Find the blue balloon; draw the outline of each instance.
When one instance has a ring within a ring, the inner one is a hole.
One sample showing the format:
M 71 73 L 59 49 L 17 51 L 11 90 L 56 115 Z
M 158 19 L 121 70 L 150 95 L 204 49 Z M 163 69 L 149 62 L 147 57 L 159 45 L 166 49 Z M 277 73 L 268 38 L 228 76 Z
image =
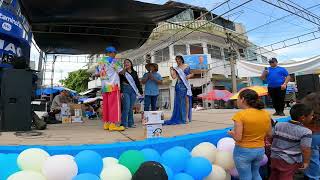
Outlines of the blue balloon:
M 161 157 L 159 153 L 155 150 L 154 149 L 146 148 L 147 149 L 142 149 L 141 151 L 144 155 L 145 161 L 153 161 L 160 162 Z
M 18 154 L 1 154 L 0 157 L 0 179 L 6 179 L 11 175 L 19 171 L 20 171 L 20 169 L 17 164 L 17 160 Z
M 173 180 L 174 176 L 174 174 L 171 168 L 165 165 L 162 166 L 164 167 L 168 177 L 168 180 Z
M 191 176 L 185 173 L 180 173 L 175 175 L 173 180 L 193 180 L 195 179 Z
M 209 175 L 210 174 L 212 170 L 212 166 L 209 160 L 205 158 L 201 157 L 192 157 L 187 163 L 186 167 L 184 171 L 185 172 L 190 175 L 195 179 L 202 179 Z
M 87 173 L 82 173 L 84 174 L 80 174 L 73 178 L 73 180 L 99 180 L 101 179 L 97 176 L 93 174 Z
M 101 156 L 97 153 L 93 151 L 89 150 L 86 150 L 79 152 L 75 157 L 74 159 L 78 167 L 78 172 L 79 174 L 84 173 L 91 173 L 97 175 L 98 175 L 101 173 L 103 166 L 103 161 Z
M 191 157 L 191 156 L 188 150 L 186 151 L 185 152 L 185 148 L 175 147 L 165 151 L 162 155 L 161 160 L 162 164 L 163 164 L 171 168 L 174 173 L 178 173 L 182 171 L 185 167 L 187 162 Z

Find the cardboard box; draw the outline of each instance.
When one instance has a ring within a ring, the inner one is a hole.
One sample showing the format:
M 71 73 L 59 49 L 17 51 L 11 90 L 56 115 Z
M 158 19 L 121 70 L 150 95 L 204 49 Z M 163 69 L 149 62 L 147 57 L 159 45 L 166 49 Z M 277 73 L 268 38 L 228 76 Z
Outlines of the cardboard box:
M 83 123 L 82 117 L 72 116 L 71 119 L 72 119 L 72 123 Z
M 71 115 L 70 110 L 70 106 L 69 108 L 68 104 L 62 104 L 60 115 L 61 113 L 61 116 L 70 116 Z
M 67 124 L 72 123 L 71 117 L 67 116 L 62 116 L 62 122 L 63 124 Z
M 82 116 L 85 108 L 83 104 L 70 104 L 71 114 L 73 116 L 78 116 L 78 117 Z
M 162 137 L 162 132 L 163 132 L 162 128 L 162 124 L 148 124 L 146 125 L 145 126 L 145 138 L 153 138 Z
M 142 117 L 142 122 L 144 125 L 149 124 L 162 124 L 164 123 L 163 116 L 163 112 L 161 111 L 144 111 Z
M 163 117 L 163 112 L 161 111 L 144 111 L 142 115 L 142 123 L 144 126 L 145 138 L 151 138 L 162 137 L 162 131 L 163 133 L 162 126 L 163 122 L 164 124 Z

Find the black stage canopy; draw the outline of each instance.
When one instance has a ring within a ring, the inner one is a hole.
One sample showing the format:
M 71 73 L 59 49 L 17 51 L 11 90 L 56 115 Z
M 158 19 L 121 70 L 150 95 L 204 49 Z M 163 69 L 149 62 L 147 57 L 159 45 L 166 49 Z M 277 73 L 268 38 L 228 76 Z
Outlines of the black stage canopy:
M 50 0 L 20 0 L 23 12 L 30 22 L 35 40 L 40 48 L 45 52 L 51 54 L 89 54 L 104 53 L 104 48 L 108 45 L 113 45 L 121 51 L 139 47 L 145 42 L 158 22 L 168 19 L 176 15 L 186 9 L 184 7 L 167 4 L 163 5 L 158 5 L 129 0 Z

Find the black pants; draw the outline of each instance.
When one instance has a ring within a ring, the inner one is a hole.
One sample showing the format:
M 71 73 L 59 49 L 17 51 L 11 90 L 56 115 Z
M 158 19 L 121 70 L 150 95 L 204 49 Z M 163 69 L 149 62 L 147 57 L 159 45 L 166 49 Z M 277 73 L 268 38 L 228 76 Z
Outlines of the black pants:
M 282 113 L 284 111 L 285 101 L 284 102 L 285 98 L 286 90 L 281 90 L 281 87 L 278 87 L 274 88 L 268 87 L 268 92 L 272 100 L 272 103 L 274 108 L 277 113 Z

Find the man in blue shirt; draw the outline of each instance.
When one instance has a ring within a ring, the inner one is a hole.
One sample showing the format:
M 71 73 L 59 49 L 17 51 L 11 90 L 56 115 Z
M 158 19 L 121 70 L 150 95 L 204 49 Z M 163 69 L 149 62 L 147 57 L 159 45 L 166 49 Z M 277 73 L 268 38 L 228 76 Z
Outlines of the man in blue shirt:
M 149 111 L 150 104 L 152 112 L 157 110 L 156 106 L 157 102 L 157 98 L 159 94 L 159 89 L 158 85 L 162 83 L 162 78 L 160 74 L 156 72 L 158 71 L 158 65 L 154 63 L 149 63 L 145 66 L 148 71 L 149 72 L 145 73 L 142 79 L 142 83 L 145 84 L 145 90 L 144 107 L 144 111 Z
M 285 102 L 284 101 L 286 92 L 286 88 L 288 83 L 290 79 L 288 72 L 285 68 L 278 66 L 278 62 L 276 58 L 273 58 L 269 60 L 270 67 L 266 68 L 262 74 L 260 78 L 267 81 L 268 87 L 268 92 L 272 100 L 273 106 L 276 112 L 272 115 L 279 116 L 285 116 L 284 111 Z

